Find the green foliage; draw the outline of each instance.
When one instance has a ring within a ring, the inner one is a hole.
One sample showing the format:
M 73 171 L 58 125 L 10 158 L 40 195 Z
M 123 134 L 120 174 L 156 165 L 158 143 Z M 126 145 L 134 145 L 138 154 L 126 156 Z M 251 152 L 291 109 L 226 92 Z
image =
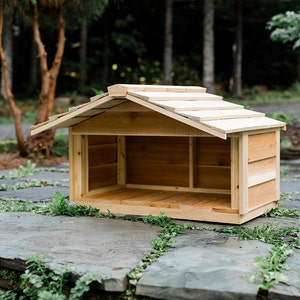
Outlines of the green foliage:
M 291 119 L 290 118 L 286 113 L 282 112 L 278 112 L 274 113 L 271 113 L 267 114 L 268 117 L 284 122 L 288 125 L 291 125 L 292 123 Z
M 3 300 L 16 300 L 17 298 L 17 294 L 15 292 L 11 291 L 4 291 L 0 290 L 0 299 Z
M 26 263 L 27 267 L 24 274 L 21 275 L 22 281 L 23 293 L 32 300 L 66 300 L 64 299 L 75 300 L 82 299 L 83 294 L 89 291 L 90 287 L 88 286 L 93 282 L 103 283 L 102 277 L 97 274 L 87 274 L 79 278 L 76 282 L 73 288 L 69 289 L 72 272 L 74 272 L 74 267 L 66 264 L 60 269 L 54 271 L 50 269 L 42 259 L 40 255 L 34 255 L 26 258 Z
M 6 179 L 17 179 L 23 177 L 24 177 L 35 174 L 39 172 L 40 171 L 36 169 L 36 165 L 29 160 L 28 160 L 25 167 L 23 166 L 18 167 L 20 168 L 13 169 L 10 171 L 8 175 L 2 175 L 1 174 L 0 179 L 8 178 Z
M 74 205 L 70 204 L 67 200 L 67 196 L 63 195 L 59 192 L 56 192 L 50 203 L 49 203 L 44 207 L 34 207 L 33 210 L 37 213 L 43 214 L 46 215 L 58 216 L 59 215 L 74 216 L 78 217 L 79 216 L 88 216 L 101 217 L 103 216 L 99 211 L 98 209 L 90 207 L 78 205 Z
M 85 274 L 76 281 L 76 285 L 71 289 L 69 300 L 73 300 L 82 299 L 83 294 L 89 291 L 91 282 L 95 282 L 102 283 L 103 281 L 102 277 L 100 275 L 96 274 Z
M 17 151 L 18 148 L 17 143 L 14 139 L 14 141 L 9 140 L 9 141 L 0 142 L 0 153 L 7 153 L 15 151 Z
M 10 199 L 2 197 L 0 197 L 0 212 L 21 212 L 30 211 L 30 209 L 29 207 L 31 203 L 27 201 L 25 201 L 18 199 Z
M 227 227 L 219 229 L 215 229 L 214 231 L 225 233 L 228 233 L 232 235 L 237 237 L 242 240 L 259 240 L 259 241 L 271 244 L 281 243 L 283 242 L 287 243 L 291 246 L 295 246 L 299 244 L 300 241 L 297 239 L 297 235 L 300 231 L 300 229 L 296 227 L 291 227 L 279 228 L 279 223 L 266 224 L 261 226 L 256 226 L 252 229 L 247 227 L 242 227 L 238 226 L 232 227 Z
M 282 206 L 283 205 L 278 205 L 278 206 L 272 209 L 263 216 L 268 217 L 274 217 L 272 218 L 286 217 L 299 218 L 300 216 L 300 211 L 296 209 L 288 209 Z
M 287 42 L 293 43 L 293 49 L 299 48 L 300 44 L 300 14 L 293 11 L 287 11 L 286 13 L 274 15 L 268 23 L 267 21 L 267 29 L 272 31 L 270 36 L 271 40 L 280 42 L 285 43 L 289 43 Z
M 19 182 L 12 186 L 5 184 L 1 184 L 0 189 L 0 191 L 7 191 L 24 189 L 29 188 L 35 187 L 50 186 L 58 186 L 59 184 L 55 182 L 53 183 L 49 183 L 45 181 L 33 180 L 29 180 L 31 181 L 25 180 L 27 181 L 23 181 Z
M 56 134 L 54 141 L 53 146 L 51 150 L 51 154 L 54 156 L 61 157 L 66 156 L 64 157 L 68 157 L 69 153 L 69 147 L 68 140 L 68 136 L 64 134 L 58 134 L 57 136 Z
M 269 252 L 270 255 L 266 257 L 256 257 L 254 264 L 257 267 L 258 271 L 250 277 L 250 282 L 256 283 L 260 283 L 260 288 L 264 290 L 269 290 L 271 287 L 280 282 L 287 283 L 288 279 L 286 275 L 281 272 L 284 270 L 290 270 L 290 266 L 285 263 L 287 258 L 292 254 L 293 254 L 293 250 L 289 246 L 285 244 L 278 244 L 270 249 Z

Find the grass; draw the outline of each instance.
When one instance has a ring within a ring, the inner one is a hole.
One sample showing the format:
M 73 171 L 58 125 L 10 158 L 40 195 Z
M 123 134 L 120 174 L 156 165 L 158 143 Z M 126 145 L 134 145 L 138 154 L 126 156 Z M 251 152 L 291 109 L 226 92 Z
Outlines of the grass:
M 277 89 L 279 90 L 269 90 L 260 86 L 254 86 L 248 89 L 244 89 L 243 94 L 244 92 L 244 97 L 242 100 L 233 98 L 225 95 L 226 101 L 229 101 L 244 105 L 246 104 L 250 105 L 269 104 L 273 104 L 296 103 L 300 103 L 300 82 L 295 82 L 289 89 L 283 90 Z

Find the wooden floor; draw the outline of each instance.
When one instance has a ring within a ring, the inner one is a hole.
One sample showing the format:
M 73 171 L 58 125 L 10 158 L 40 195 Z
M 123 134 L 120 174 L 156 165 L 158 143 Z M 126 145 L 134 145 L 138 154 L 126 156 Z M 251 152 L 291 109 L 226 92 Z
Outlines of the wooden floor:
M 140 206 L 164 208 L 183 209 L 192 209 L 190 208 L 198 209 L 211 210 L 214 208 L 230 208 L 230 195 L 218 194 L 208 194 L 187 192 L 169 191 L 163 191 L 128 188 L 119 188 L 114 190 L 92 195 L 92 196 L 85 197 L 85 201 L 113 204 L 125 205 Z

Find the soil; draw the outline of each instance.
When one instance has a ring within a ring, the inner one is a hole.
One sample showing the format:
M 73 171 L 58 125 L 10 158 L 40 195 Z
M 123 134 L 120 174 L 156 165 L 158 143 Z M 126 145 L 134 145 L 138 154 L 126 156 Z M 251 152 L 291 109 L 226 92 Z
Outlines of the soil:
M 31 158 L 24 158 L 20 157 L 18 153 L 6 153 L 4 154 L 0 154 L 0 170 L 11 169 L 17 168 L 22 165 L 22 166 L 26 166 L 27 162 Z M 38 166 L 54 166 L 59 164 L 68 162 L 68 158 L 66 157 L 51 157 L 42 161 L 33 161 L 32 159 L 32 163 L 34 163 Z

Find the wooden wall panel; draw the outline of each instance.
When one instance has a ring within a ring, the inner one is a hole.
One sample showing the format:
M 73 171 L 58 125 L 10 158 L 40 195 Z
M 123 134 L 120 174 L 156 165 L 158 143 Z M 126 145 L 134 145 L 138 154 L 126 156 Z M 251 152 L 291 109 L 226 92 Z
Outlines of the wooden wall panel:
M 89 149 L 89 166 L 92 167 L 96 165 L 100 165 L 114 163 L 117 161 L 117 144 L 103 144 L 105 145 L 90 146 Z
M 279 199 L 276 199 L 276 180 L 274 179 L 261 184 L 256 185 L 248 189 L 248 203 L 249 209 L 257 207 L 264 204 L 269 203 Z
M 188 187 L 189 183 L 189 172 L 188 165 L 157 164 L 131 163 L 129 166 L 127 163 L 127 183 L 130 184 L 158 185 L 165 186 L 173 186 Z
M 248 168 L 248 186 L 251 186 L 271 180 L 276 178 L 276 164 L 277 162 L 276 157 L 271 157 L 269 158 L 249 163 Z
M 142 144 L 132 143 L 127 143 L 127 159 L 129 163 L 132 161 L 142 161 L 149 164 L 188 164 L 188 143 L 175 145 L 169 144 L 152 144 L 146 143 Z
M 276 149 L 277 151 L 276 142 L 276 133 L 275 131 L 273 132 L 263 133 L 251 135 L 249 135 L 248 140 L 248 162 L 251 162 L 270 157 L 276 156 Z
M 102 135 L 90 135 L 89 134 L 88 139 L 89 146 L 98 145 L 109 144 L 116 143 L 117 142 L 117 138 L 116 136 Z
M 230 166 L 230 144 L 199 144 L 197 145 L 196 156 L 196 164 L 199 165 L 205 165 L 226 166 Z
M 126 153 L 127 157 L 127 183 L 136 184 L 160 185 L 177 186 L 181 186 L 185 187 L 189 185 L 189 142 L 188 138 L 160 137 L 127 137 L 126 141 L 127 141 Z
M 207 166 L 197 166 L 196 169 L 196 174 L 197 174 L 195 182 L 195 187 L 201 188 L 218 189 L 230 189 L 231 187 L 231 180 L 230 178 L 231 172 L 229 167 Z
M 97 136 L 89 135 L 88 138 L 88 173 L 89 191 L 99 188 L 117 184 L 117 136 Z
M 89 190 L 91 191 L 99 188 L 114 185 L 118 184 L 117 183 L 117 165 L 116 163 L 114 164 L 110 164 L 91 167 L 89 169 Z
M 231 156 L 230 152 L 231 148 L 230 139 L 224 140 L 214 137 L 204 137 L 202 138 L 196 138 L 196 144 L 195 157 L 196 155 L 195 187 L 215 189 L 231 189 L 231 177 L 230 166 Z
M 73 134 L 85 134 L 94 135 L 98 134 L 107 135 L 122 135 L 126 136 L 130 135 L 157 136 L 207 136 L 207 133 L 180 122 L 169 117 L 164 116 L 159 113 L 153 111 L 145 112 L 144 111 L 138 112 L 134 111 L 130 112 L 120 112 L 108 111 L 73 126 Z

